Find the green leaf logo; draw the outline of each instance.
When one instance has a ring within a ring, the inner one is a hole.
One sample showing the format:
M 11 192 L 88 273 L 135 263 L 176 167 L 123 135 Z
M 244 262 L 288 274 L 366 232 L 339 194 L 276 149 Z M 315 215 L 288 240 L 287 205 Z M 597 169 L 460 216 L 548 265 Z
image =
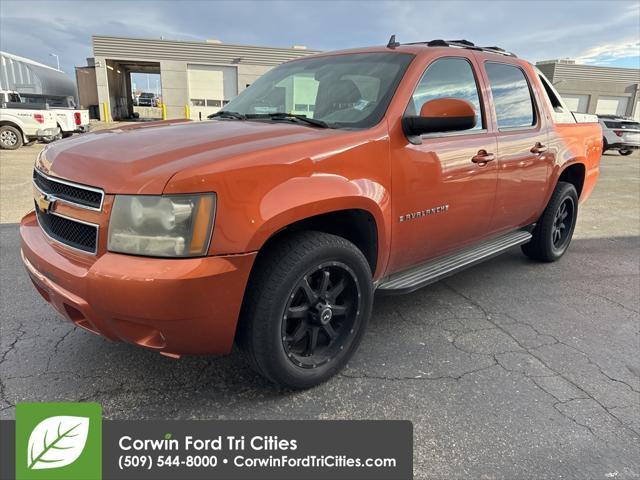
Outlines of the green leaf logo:
M 78 459 L 86 444 L 89 431 L 89 418 L 73 416 L 53 416 L 42 421 L 34 428 L 29 437 L 28 448 L 27 469 L 34 470 L 58 468 L 69 465 Z

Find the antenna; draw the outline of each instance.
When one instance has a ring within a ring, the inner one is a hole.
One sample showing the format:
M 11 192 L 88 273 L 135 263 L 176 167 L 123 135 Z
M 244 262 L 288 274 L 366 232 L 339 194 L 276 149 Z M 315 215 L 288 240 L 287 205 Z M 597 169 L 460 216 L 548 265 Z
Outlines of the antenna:
M 387 48 L 393 49 L 401 45 L 400 44 L 400 43 L 396 41 L 396 36 L 395 34 L 391 35 L 391 36 L 387 45 Z

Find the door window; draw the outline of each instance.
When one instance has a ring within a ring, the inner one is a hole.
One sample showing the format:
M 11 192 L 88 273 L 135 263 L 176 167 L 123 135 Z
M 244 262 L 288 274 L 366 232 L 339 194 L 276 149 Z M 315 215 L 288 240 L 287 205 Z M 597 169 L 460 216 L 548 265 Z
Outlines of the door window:
M 456 98 L 469 101 L 474 107 L 478 120 L 473 130 L 480 130 L 484 128 L 479 91 L 472 67 L 467 59 L 460 57 L 447 57 L 435 61 L 428 67 L 414 92 L 408 114 L 418 114 L 424 103 L 433 99 L 446 98 Z M 415 113 L 411 112 L 412 107 Z
M 525 128 L 535 125 L 536 118 L 530 88 L 523 71 L 517 66 L 499 63 L 488 62 L 485 67 L 489 80 L 498 125 L 499 129 L 512 128 Z

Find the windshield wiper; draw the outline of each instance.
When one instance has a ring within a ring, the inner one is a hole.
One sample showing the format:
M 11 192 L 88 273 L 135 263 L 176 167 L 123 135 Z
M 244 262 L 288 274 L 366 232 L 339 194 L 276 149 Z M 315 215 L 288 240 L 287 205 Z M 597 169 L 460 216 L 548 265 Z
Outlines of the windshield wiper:
M 247 118 L 267 118 L 275 120 L 290 120 L 303 122 L 317 127 L 324 128 L 330 128 L 329 124 L 321 120 L 310 118 L 305 115 L 296 114 L 283 112 L 273 112 L 275 113 L 261 114 L 255 114 L 247 115 Z
M 208 119 L 219 118 L 228 118 L 240 120 L 246 120 L 247 117 L 243 114 L 237 113 L 239 112 L 227 111 L 222 111 L 222 110 L 207 116 Z

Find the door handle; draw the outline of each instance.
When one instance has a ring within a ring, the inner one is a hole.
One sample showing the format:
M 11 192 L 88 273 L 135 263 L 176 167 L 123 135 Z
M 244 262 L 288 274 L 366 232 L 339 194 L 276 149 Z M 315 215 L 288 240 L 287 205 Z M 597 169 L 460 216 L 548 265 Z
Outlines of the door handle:
M 548 147 L 539 142 L 536 142 L 536 143 L 530 150 L 531 154 L 532 153 L 538 154 L 546 152 L 548 149 Z
M 489 153 L 485 150 L 479 150 L 477 154 L 472 157 L 472 162 L 480 164 L 484 164 L 491 161 L 495 160 L 495 156 L 493 153 Z

